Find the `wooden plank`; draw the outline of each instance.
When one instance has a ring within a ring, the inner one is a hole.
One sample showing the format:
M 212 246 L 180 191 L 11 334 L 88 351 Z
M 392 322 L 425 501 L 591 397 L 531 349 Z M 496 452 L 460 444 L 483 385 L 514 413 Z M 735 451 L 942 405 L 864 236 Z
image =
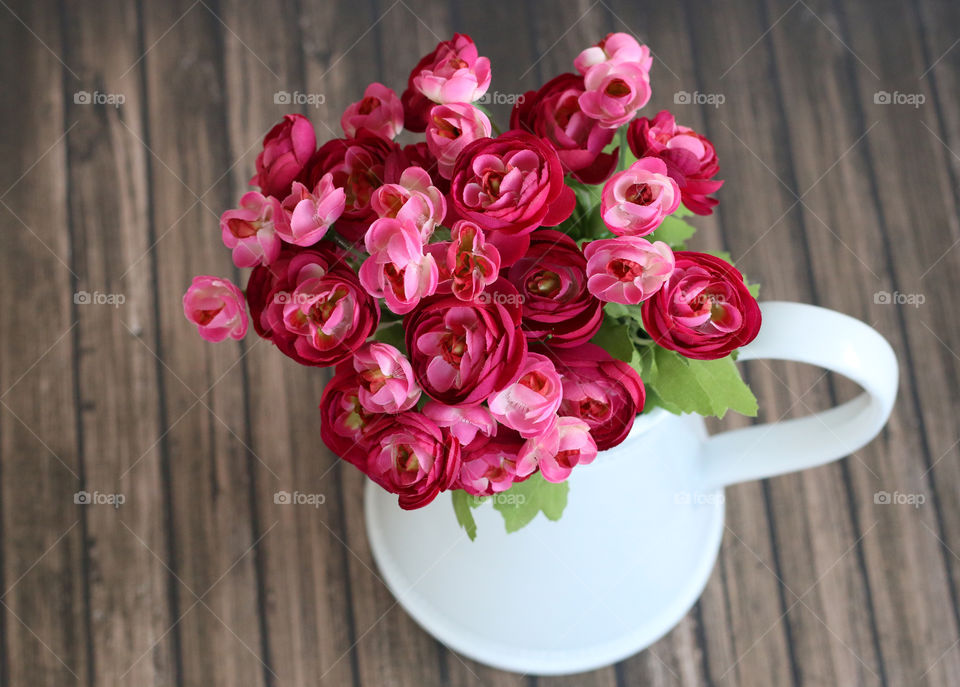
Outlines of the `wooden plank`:
M 351 653 L 356 638 L 351 605 L 351 580 L 348 574 L 343 520 L 344 494 L 340 486 L 337 459 L 319 443 L 316 435 L 317 407 L 329 372 L 297 365 L 267 343 L 258 343 L 253 331 L 247 341 L 252 449 L 260 459 L 251 461 L 253 496 L 260 528 L 273 528 L 259 547 L 263 576 L 265 625 L 271 667 L 278 685 L 356 685 L 355 658 Z M 335 17 L 326 17 L 316 23 L 322 34 L 300 24 L 318 18 L 311 15 L 301 18 L 297 2 L 275 6 L 275 20 L 265 27 L 249 2 L 228 2 L 220 7 L 221 18 L 232 29 L 225 37 L 226 98 L 229 118 L 230 157 L 239 161 L 229 176 L 230 195 L 234 202 L 246 190 L 264 134 L 282 115 L 294 109 L 304 112 L 315 124 L 319 141 L 332 137 L 328 127 L 339 129 L 339 118 L 327 103 L 320 108 L 294 108 L 274 103 L 274 92 L 308 92 L 304 71 L 303 45 L 326 44 L 339 32 Z M 318 508 L 275 504 L 273 495 L 280 491 L 322 494 L 325 500 Z M 325 99 L 334 95 L 323 91 Z
M 70 77 L 61 61 L 62 45 L 58 12 L 54 2 L 15 2 L 2 10 L 7 15 L 0 24 L 0 45 L 5 105 L 0 115 L 5 133 L 0 144 L 5 163 L 0 174 L 0 213 L 5 229 L 0 259 L 4 305 L 0 312 L 0 330 L 6 334 L 0 353 L 0 528 L 2 539 L 0 562 L 0 631 L 3 655 L 0 678 L 5 685 L 92 684 L 83 544 L 84 508 L 73 503 L 73 496 L 82 483 L 83 468 L 78 446 L 75 370 L 75 306 L 72 301 L 76 280 L 69 267 L 70 243 L 66 197 L 66 149 L 64 139 L 64 85 Z
M 161 388 L 164 396 L 165 438 L 161 445 L 170 482 L 172 538 L 170 566 L 178 578 L 173 588 L 184 685 L 265 685 L 272 676 L 265 657 L 255 548 L 271 531 L 255 524 L 250 481 L 245 372 L 240 345 L 230 343 L 207 345 L 182 315 L 181 296 L 195 274 L 233 275 L 232 261 L 220 241 L 218 213 L 235 201 L 226 181 L 232 165 L 225 124 L 229 116 L 224 92 L 223 37 L 228 30 L 215 13 L 216 6 L 185 2 L 146 4 L 143 19 L 144 43 L 151 48 L 143 59 L 151 138 L 143 140 L 152 150 L 149 160 L 153 185 L 153 223 L 157 242 L 151 257 L 156 261 L 160 336 L 158 354 L 164 361 Z
M 955 18 L 956 8 L 942 8 L 936 13 L 884 2 L 870 12 L 855 6 L 838 13 L 838 21 L 853 52 L 881 78 L 875 80 L 856 60 L 851 60 L 850 88 L 855 92 L 865 120 L 879 122 L 868 140 L 863 159 L 888 262 L 881 289 L 926 297 L 919 307 L 873 304 L 870 313 L 889 311 L 900 323 L 904 338 L 899 348 L 906 378 L 898 409 L 907 433 L 897 460 L 883 476 L 885 490 L 924 495 L 928 501 L 920 508 L 864 507 L 864 511 L 876 511 L 885 535 L 876 548 L 867 550 L 870 570 L 877 573 L 877 596 L 887 609 L 880 638 L 889 661 L 891 684 L 920 675 L 927 684 L 953 684 L 960 673 L 960 653 L 954 644 L 958 631 L 958 561 L 955 552 L 960 551 L 960 518 L 953 506 L 960 477 L 956 464 L 957 357 L 960 333 L 949 296 L 958 286 L 958 254 L 950 248 L 958 239 L 956 171 L 956 132 L 948 128 L 957 116 L 957 107 L 945 90 L 957 82 L 957 57 L 945 52 L 955 38 L 945 44 L 948 26 L 934 28 L 934 23 Z M 880 90 L 925 97 L 921 106 L 875 104 L 874 96 Z M 902 194 L 916 193 L 914 201 L 885 191 L 893 176 L 894 165 L 903 177 Z M 881 47 L 897 30 L 900 35 L 896 60 Z M 913 146 L 900 139 L 905 126 L 917 132 Z M 892 569 L 890 560 L 903 560 L 903 564 Z
M 140 70 L 128 71 L 145 49 L 138 43 L 137 16 L 134 6 L 85 2 L 66 6 L 65 59 L 80 78 L 67 78 L 65 95 L 68 121 L 69 205 L 73 238 L 72 262 L 81 290 L 123 298 L 117 306 L 92 304 L 77 307 L 78 372 L 86 491 L 122 495 L 125 502 L 119 508 L 94 504 L 85 509 L 90 576 L 91 635 L 94 683 L 173 684 L 177 674 L 172 637 L 166 632 L 174 621 L 168 602 L 170 577 L 165 565 L 167 541 L 163 515 L 166 509 L 157 438 L 161 433 L 157 390 L 158 362 L 152 351 L 156 340 L 153 285 L 148 260 L 141 260 L 150 247 L 146 151 L 137 139 L 144 137 Z M 124 101 L 118 106 L 75 103 L 73 92 L 96 91 Z M 141 464 L 127 473 L 127 468 L 142 456 Z

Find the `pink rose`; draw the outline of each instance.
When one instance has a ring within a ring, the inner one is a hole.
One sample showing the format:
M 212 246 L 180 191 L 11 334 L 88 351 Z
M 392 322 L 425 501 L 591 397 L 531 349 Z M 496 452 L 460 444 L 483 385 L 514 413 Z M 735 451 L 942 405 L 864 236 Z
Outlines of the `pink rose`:
M 233 263 L 238 267 L 251 267 L 258 264 L 269 264 L 277 258 L 281 249 L 280 235 L 288 232 L 289 217 L 276 198 L 252 191 L 242 195 L 239 208 L 223 212 L 220 221 L 222 239 L 225 245 L 232 250 Z
M 518 455 L 524 444 L 524 440 L 515 432 L 501 426 L 494 437 L 480 440 L 462 449 L 462 463 L 458 482 L 455 486 L 464 489 L 467 493 L 477 496 L 487 496 L 505 491 L 518 481 L 522 481 L 516 475 L 516 466 Z
M 358 398 L 363 407 L 374 413 L 395 414 L 412 408 L 420 398 L 421 392 L 414 379 L 412 369 L 408 360 L 398 349 L 386 343 L 372 342 L 364 345 L 354 354 L 353 365 L 358 376 L 359 388 Z
M 610 33 L 599 43 L 581 52 L 574 61 L 575 68 L 585 76 L 591 67 L 608 62 L 615 63 L 628 62 L 638 64 L 644 73 L 648 74 L 652 65 L 653 59 L 648 47 L 639 43 L 633 36 L 625 33 Z
M 250 180 L 250 184 L 259 186 L 263 194 L 282 200 L 289 194 L 292 183 L 300 174 L 316 147 L 315 133 L 312 125 L 307 118 L 299 114 L 289 114 L 268 132 L 263 141 L 263 149 L 256 159 L 257 174 Z
M 378 304 L 361 286 L 356 275 L 341 255 L 323 241 L 310 249 L 286 249 L 270 267 L 257 266 L 250 275 L 246 292 L 253 323 L 259 335 L 270 340 L 286 355 L 303 365 L 328 366 L 349 359 L 377 327 L 379 320 Z
M 707 360 L 722 358 L 753 340 L 758 333 L 761 323 L 761 314 L 758 304 L 745 285 L 742 274 L 734 267 L 722 259 L 708 254 L 686 251 L 674 252 L 676 263 L 675 268 L 668 281 L 661 290 L 643 304 L 642 315 L 645 329 L 657 344 L 689 358 Z
M 210 276 L 201 275 L 193 278 L 192 283 L 183 297 L 183 306 L 184 314 L 188 320 L 196 325 L 202 338 L 211 342 L 220 342 L 228 336 L 234 339 L 242 339 L 246 334 L 248 322 L 244 297 L 240 289 L 228 280 Z
M 309 188 L 314 188 L 325 174 L 332 174 L 334 187 L 345 190 L 345 208 L 336 225 L 337 232 L 352 242 L 361 239 L 369 225 L 377 216 L 370 203 L 374 191 L 383 184 L 397 181 L 403 169 L 408 166 L 398 145 L 366 130 L 360 130 L 354 139 L 332 139 L 319 148 L 310 160 L 300 180 Z
M 497 280 L 500 267 L 500 256 L 498 250 L 492 245 L 486 243 L 483 231 L 474 223 L 464 220 L 460 220 L 454 224 L 451 230 L 451 240 L 446 255 L 446 266 L 452 280 L 451 288 L 454 295 L 461 300 L 470 301 L 482 293 L 486 286 Z
M 444 105 L 436 105 L 430 110 L 426 132 L 426 143 L 432 154 L 436 157 L 440 175 L 447 179 L 452 178 L 456 158 L 467 144 L 480 138 L 485 138 L 491 135 L 491 124 L 487 116 L 476 107 L 468 103 L 451 103 Z
M 451 436 L 444 437 L 437 425 L 424 415 L 413 411 L 406 411 L 376 424 L 366 441 L 369 453 L 366 475 L 391 493 L 399 494 L 399 506 L 407 511 L 425 506 L 434 500 L 439 493 L 450 488 L 459 475 L 461 466 L 461 448 L 459 442 Z
M 603 349 L 593 344 L 586 344 L 578 348 L 551 350 L 550 354 L 563 381 L 563 398 L 559 412 L 561 416 L 576 417 L 586 422 L 599 450 L 604 450 L 614 447 L 624 440 L 632 427 L 635 419 L 643 408 L 645 397 L 644 386 L 637 372 L 627 363 L 615 359 Z
M 495 138 L 483 138 L 468 144 L 458 156 L 451 185 L 452 202 L 461 217 L 472 221 L 487 230 L 508 234 L 527 234 L 542 226 L 555 226 L 571 215 L 575 205 L 575 194 L 563 181 L 563 170 L 556 152 L 546 141 L 525 132 L 509 131 Z
M 482 97 L 489 87 L 491 79 L 490 62 L 486 57 L 479 57 L 475 44 L 469 36 L 457 33 L 451 40 L 440 42 L 434 51 L 423 58 L 411 73 L 409 83 L 426 98 L 436 103 L 470 103 Z
M 640 237 L 625 236 L 612 239 L 601 239 L 590 242 L 583 250 L 587 260 L 588 287 L 591 293 L 602 301 L 636 305 L 649 298 L 665 284 L 674 268 L 674 254 L 666 243 L 659 241 L 652 243 Z
M 524 439 L 542 435 L 555 423 L 562 398 L 562 385 L 560 377 L 550 359 L 543 355 L 529 352 L 520 369 L 518 380 L 503 389 L 492 394 L 488 399 L 488 404 L 491 414 L 502 424 L 517 431 Z
M 479 433 L 487 437 L 497 433 L 497 424 L 489 410 L 482 406 L 448 406 L 435 401 L 428 401 L 423 407 L 422 412 L 440 427 L 447 430 L 465 447 L 473 442 Z
M 365 236 L 365 248 L 370 255 L 361 266 L 359 272 L 360 282 L 371 296 L 384 299 L 388 309 L 397 314 L 405 314 L 414 308 L 422 298 L 436 293 L 438 282 L 438 269 L 432 255 L 424 253 L 419 230 L 412 220 L 401 221 L 397 219 L 381 218 L 372 223 Z
M 447 405 L 477 405 L 493 393 L 502 389 L 514 380 L 527 353 L 526 339 L 519 330 L 521 317 L 518 293 L 510 284 L 501 278 L 485 291 L 490 297 L 469 302 L 460 301 L 452 294 L 438 294 L 424 299 L 404 320 L 406 344 L 418 384 L 429 396 Z
M 579 98 L 579 106 L 586 115 L 598 121 L 603 128 L 615 129 L 629 121 L 650 99 L 651 91 L 647 72 L 640 64 L 633 62 L 619 62 L 607 61 L 591 67 L 584 76 L 585 91 Z
M 365 129 L 386 139 L 393 139 L 403 130 L 403 107 L 395 92 L 382 84 L 375 82 L 368 85 L 361 100 L 348 106 L 341 117 L 341 127 L 348 138 L 354 137 L 360 129 Z
M 553 450 L 542 452 L 538 459 L 538 466 L 545 480 L 555 483 L 565 481 L 571 473 L 574 467 L 591 463 L 597 456 L 598 450 L 587 423 L 577 417 L 560 417 L 550 432 L 546 441 Z
M 651 233 L 661 224 L 663 218 L 676 210 L 680 202 L 680 192 L 676 182 L 667 173 L 666 163 L 657 158 L 645 157 L 632 164 L 628 169 L 613 176 L 604 185 L 601 197 L 601 213 L 604 223 L 616 235 L 642 236 Z
M 300 246 L 310 246 L 323 238 L 330 227 L 341 215 L 345 207 L 345 193 L 343 189 L 334 187 L 332 175 L 328 173 L 323 176 L 312 191 L 299 182 L 293 182 L 291 194 L 284 200 L 283 207 L 290 213 L 289 224 L 277 225 L 277 234 L 288 243 Z
M 443 222 L 447 209 L 445 198 L 440 189 L 433 185 L 430 175 L 421 167 L 408 167 L 401 175 L 398 182 L 385 184 L 376 189 L 370 199 L 370 205 L 380 218 L 395 218 L 401 221 L 412 221 L 418 228 L 422 242 L 426 244 L 437 225 Z
M 537 91 L 528 91 L 515 105 L 511 113 L 510 128 L 526 131 L 547 140 L 556 151 L 565 171 L 583 183 L 598 184 L 607 179 L 616 167 L 619 148 L 609 152 L 603 152 L 615 135 L 615 130 L 600 126 L 598 121 L 586 115 L 580 108 L 579 98 L 585 91 L 584 82 L 581 76 L 569 73 L 560 75 L 548 82 Z
M 526 254 L 505 272 L 507 279 L 514 284 L 522 296 L 523 328 L 528 341 L 547 343 L 553 347 L 576 346 L 590 340 L 602 324 L 603 317 L 602 304 L 587 288 L 586 258 L 574 240 L 565 234 L 551 230 L 538 230 L 531 235 L 530 247 Z
M 665 162 L 668 174 L 676 181 L 680 189 L 684 205 L 696 214 L 709 215 L 718 201 L 707 196 L 722 187 L 723 181 L 712 179 L 720 172 L 714 145 L 706 138 L 688 127 L 678 125 L 670 113 L 664 109 L 652 119 L 640 118 L 632 122 L 628 129 L 627 137 L 630 148 L 638 158 L 648 156 L 658 157 Z
M 366 473 L 369 456 L 365 440 L 375 423 L 384 416 L 366 409 L 360 401 L 359 377 L 348 360 L 337 366 L 336 373 L 324 388 L 320 404 L 321 420 L 319 430 L 322 441 L 335 455 L 351 463 Z

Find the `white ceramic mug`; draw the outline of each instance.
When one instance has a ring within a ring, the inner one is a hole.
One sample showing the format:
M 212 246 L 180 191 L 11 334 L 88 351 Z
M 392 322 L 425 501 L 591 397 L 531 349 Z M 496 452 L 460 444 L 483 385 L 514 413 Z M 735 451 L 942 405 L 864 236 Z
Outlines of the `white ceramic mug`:
M 853 453 L 878 434 L 891 412 L 898 386 L 898 365 L 892 349 L 882 336 L 862 322 L 831 310 L 795 303 L 773 302 L 762 304 L 763 323 L 758 337 L 740 352 L 740 360 L 773 359 L 809 363 L 840 373 L 861 385 L 865 392 L 848 403 L 807 417 L 708 435 L 701 416 L 676 416 L 659 409 L 638 418 L 627 440 L 571 474 L 567 509 L 558 523 L 539 516 L 521 531 L 507 535 L 500 515 L 488 503 L 475 510 L 479 537 L 472 543 L 456 522 L 448 493 L 420 511 L 401 511 L 395 497 L 369 482 L 366 493 L 366 522 L 372 550 L 385 582 L 408 613 L 443 644 L 482 663 L 516 672 L 547 675 L 581 672 L 614 663 L 652 644 L 680 621 L 702 592 L 716 560 L 723 531 L 725 485 L 813 467 Z

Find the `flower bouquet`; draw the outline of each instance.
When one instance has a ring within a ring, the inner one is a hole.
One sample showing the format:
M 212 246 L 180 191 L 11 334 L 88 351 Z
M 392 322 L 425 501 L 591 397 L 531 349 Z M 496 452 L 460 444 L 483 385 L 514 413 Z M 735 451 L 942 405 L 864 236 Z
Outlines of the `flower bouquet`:
M 313 125 L 302 115 L 289 114 L 266 135 L 249 191 L 220 218 L 222 238 L 238 268 L 252 268 L 244 292 L 224 277 L 197 276 L 183 298 L 184 313 L 207 341 L 243 338 L 250 318 L 256 332 L 301 365 L 336 368 L 320 400 L 320 436 L 331 451 L 393 494 L 403 509 L 421 508 L 451 490 L 456 517 L 472 538 L 477 534 L 471 509 L 491 499 L 512 532 L 540 513 L 558 519 L 566 505 L 569 474 L 626 438 L 638 414 L 653 408 L 720 416 L 729 409 L 755 415 L 757 403 L 733 364 L 737 349 L 755 338 L 761 322 L 755 291 L 724 255 L 685 250 L 694 230 L 685 217 L 711 214 L 721 182 L 713 144 L 666 112 L 635 118 L 650 97 L 651 51 L 628 34 L 616 33 L 579 53 L 570 72 L 516 98 L 507 131 L 500 132 L 481 105 L 491 83 L 490 64 L 466 34 L 441 42 L 413 68 L 402 95 L 376 82 L 340 117 L 344 136 L 317 147 Z M 402 146 L 397 140 L 404 130 L 425 135 Z

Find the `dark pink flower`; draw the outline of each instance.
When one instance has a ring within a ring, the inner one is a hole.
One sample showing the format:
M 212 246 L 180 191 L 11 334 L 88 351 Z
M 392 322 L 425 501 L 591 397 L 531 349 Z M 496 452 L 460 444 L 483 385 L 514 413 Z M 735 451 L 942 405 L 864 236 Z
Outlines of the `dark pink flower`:
M 563 182 L 563 169 L 557 154 L 549 143 L 526 132 L 510 131 L 495 138 L 478 139 L 465 147 L 457 159 L 451 186 L 452 201 L 459 215 L 474 222 L 486 230 L 509 234 L 527 234 L 542 226 L 555 226 L 571 215 L 575 205 L 574 192 Z
M 191 284 L 183 298 L 183 308 L 185 317 L 197 327 L 201 337 L 209 342 L 219 342 L 228 337 L 239 340 L 243 338 L 248 328 L 248 321 L 244 297 L 240 289 L 228 280 L 210 276 L 203 275 L 194 277 Z
M 398 494 L 400 507 L 406 510 L 421 508 L 433 501 L 440 492 L 451 488 L 460 473 L 461 463 L 461 448 L 459 442 L 451 436 L 444 437 L 440 429 L 432 420 L 415 411 L 406 411 L 376 424 L 365 441 L 370 453 L 366 471 L 367 476 L 391 493 Z
M 328 366 L 349 359 L 377 327 L 379 320 L 379 309 L 376 302 L 361 286 L 356 275 L 339 253 L 323 242 L 309 249 L 287 249 L 269 266 L 257 266 L 250 275 L 246 292 L 253 322 L 258 334 L 269 339 L 285 354 L 303 365 Z
M 637 372 L 627 363 L 615 359 L 603 349 L 593 344 L 585 344 L 577 348 L 549 350 L 563 383 L 563 398 L 559 412 L 561 416 L 576 417 L 586 422 L 599 450 L 604 450 L 614 447 L 624 440 L 632 427 L 636 416 L 642 411 L 645 398 L 644 386 Z
M 447 405 L 475 405 L 514 381 L 527 352 L 526 340 L 519 328 L 521 316 L 518 293 L 507 281 L 500 279 L 485 290 L 485 298 L 465 303 L 452 294 L 437 294 L 424 299 L 404 320 L 406 344 L 418 383 L 429 396 Z
M 373 192 L 383 184 L 398 181 L 401 173 L 408 166 L 398 145 L 366 130 L 360 130 L 355 138 L 345 139 L 332 139 L 319 148 L 309 162 L 301 180 L 308 188 L 314 188 L 324 175 L 331 174 L 334 186 L 345 191 L 345 209 L 336 223 L 336 231 L 352 242 L 362 238 L 368 226 L 377 216 L 370 203 Z
M 299 114 L 289 114 L 268 132 L 263 141 L 263 149 L 256 159 L 257 174 L 249 181 L 253 185 L 259 186 L 263 194 L 282 200 L 289 194 L 292 182 L 297 179 L 316 147 L 315 133 L 312 125 L 307 118 Z
M 604 149 L 613 139 L 615 130 L 599 126 L 598 121 L 584 114 L 579 105 L 579 98 L 585 91 L 584 82 L 581 76 L 569 73 L 560 75 L 548 82 L 537 91 L 528 91 L 515 105 L 511 113 L 510 125 L 512 129 L 527 131 L 548 141 L 556 151 L 565 171 L 571 174 L 578 180 L 587 184 L 599 184 L 608 178 L 616 166 L 619 148 L 605 154 Z
M 353 138 L 361 128 L 387 139 L 393 139 L 403 130 L 403 107 L 395 92 L 382 84 L 375 82 L 368 85 L 361 100 L 348 106 L 341 117 L 341 125 L 347 138 Z
M 587 260 L 575 241 L 565 234 L 551 230 L 538 230 L 532 234 L 529 249 L 523 257 L 505 271 L 505 275 L 521 294 L 523 306 L 523 330 L 530 342 L 543 342 L 555 347 L 576 346 L 590 340 L 600 327 L 603 319 L 602 303 L 588 290 L 587 275 Z
M 708 360 L 722 358 L 753 340 L 758 333 L 761 323 L 761 314 L 758 304 L 745 285 L 742 274 L 733 266 L 718 257 L 703 253 L 680 251 L 674 253 L 677 265 L 664 287 L 643 304 L 642 315 L 645 329 L 657 344 L 689 358 Z
M 358 467 L 362 471 L 366 472 L 369 454 L 365 440 L 375 423 L 384 416 L 367 410 L 360 401 L 360 380 L 352 365 L 348 361 L 337 366 L 336 373 L 324 388 L 320 404 L 321 419 L 319 429 L 321 439 L 334 454 Z
M 462 463 L 458 482 L 455 486 L 464 489 L 467 493 L 477 496 L 487 496 L 505 491 L 521 479 L 517 477 L 516 466 L 518 455 L 524 445 L 524 440 L 518 433 L 501 426 L 493 437 L 479 439 L 462 450 Z
M 707 138 L 688 127 L 678 125 L 672 114 L 665 110 L 658 113 L 653 119 L 639 118 L 630 124 L 627 135 L 629 146 L 637 158 L 650 156 L 657 157 L 664 161 L 667 167 L 667 173 L 678 183 L 684 205 L 695 214 L 709 215 L 718 201 L 708 196 L 722 187 L 723 181 L 713 179 L 720 171 L 714 146 Z

